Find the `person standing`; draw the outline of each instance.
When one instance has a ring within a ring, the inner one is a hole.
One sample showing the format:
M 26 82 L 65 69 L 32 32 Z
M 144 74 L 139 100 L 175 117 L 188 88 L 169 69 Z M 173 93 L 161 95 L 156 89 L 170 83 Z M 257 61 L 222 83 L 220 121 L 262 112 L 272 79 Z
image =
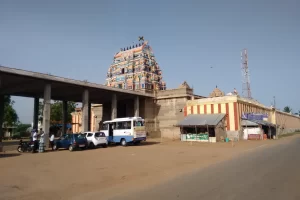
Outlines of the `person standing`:
M 37 149 L 38 143 L 38 139 L 37 141 L 38 135 L 37 131 L 33 131 L 35 132 L 32 134 L 32 140 L 34 144 L 33 151 L 33 153 L 35 153 Z
M 42 130 L 41 132 L 42 132 L 40 136 L 39 147 L 39 153 L 45 152 L 44 151 L 44 146 L 45 138 L 45 134 Z
M 52 133 L 50 139 L 50 145 L 53 152 L 54 148 L 53 150 L 54 145 L 54 140 L 55 136 L 54 138 L 54 133 Z

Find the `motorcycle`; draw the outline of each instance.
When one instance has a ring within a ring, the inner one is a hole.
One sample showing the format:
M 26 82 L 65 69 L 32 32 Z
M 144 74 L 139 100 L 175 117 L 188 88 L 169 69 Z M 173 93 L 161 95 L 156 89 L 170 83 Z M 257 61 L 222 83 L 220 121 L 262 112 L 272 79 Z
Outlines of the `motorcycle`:
M 32 141 L 30 142 L 24 142 L 21 140 L 20 140 L 18 148 L 17 146 L 17 151 L 21 153 L 24 152 L 32 152 L 34 148 L 32 147 L 34 147 L 34 143 Z

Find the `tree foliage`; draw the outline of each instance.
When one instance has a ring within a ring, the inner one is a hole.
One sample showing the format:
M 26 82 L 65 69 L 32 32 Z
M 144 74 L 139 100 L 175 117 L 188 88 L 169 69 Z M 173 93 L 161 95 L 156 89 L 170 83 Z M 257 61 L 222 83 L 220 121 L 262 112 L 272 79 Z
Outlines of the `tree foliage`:
M 290 106 L 285 106 L 283 110 L 283 112 L 290 113 L 292 112 L 292 110 Z
M 50 119 L 52 122 L 61 122 L 63 118 L 63 109 L 62 111 L 63 106 L 63 102 L 59 101 L 53 101 L 55 102 L 51 104 L 51 108 Z M 77 105 L 75 102 L 68 102 L 67 105 L 67 122 L 71 122 L 72 120 L 72 118 L 71 113 L 74 112 Z M 43 108 L 44 106 L 42 102 L 40 102 L 39 107 L 39 120 L 42 121 L 43 119 Z
M 4 126 L 9 127 L 9 126 L 13 126 L 17 124 L 18 124 L 19 120 L 17 113 L 13 107 L 13 106 L 15 102 L 12 99 L 11 101 L 11 96 L 5 96 L 4 99 L 4 117 L 3 115 Z
M 23 124 L 22 123 L 18 124 L 18 126 L 16 128 L 15 132 L 26 132 L 29 127 L 30 129 L 31 125 L 32 124 Z

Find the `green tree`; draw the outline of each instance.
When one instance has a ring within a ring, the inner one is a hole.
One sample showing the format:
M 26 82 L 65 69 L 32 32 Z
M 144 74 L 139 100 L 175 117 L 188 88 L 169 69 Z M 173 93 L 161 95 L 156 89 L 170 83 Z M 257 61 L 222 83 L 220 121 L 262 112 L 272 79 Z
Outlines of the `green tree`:
M 11 101 L 11 96 L 5 96 L 4 99 L 4 118 L 3 116 L 4 125 L 5 127 L 12 126 L 16 125 L 19 121 L 19 119 L 17 113 L 13 107 L 13 106 L 15 102 L 12 99 Z
M 23 124 L 21 123 L 17 125 L 16 132 L 26 132 L 29 127 L 31 127 L 31 124 Z
M 51 108 L 50 119 L 52 121 L 58 122 L 62 121 L 62 112 L 63 102 L 59 101 L 53 101 L 55 102 L 51 104 Z M 68 102 L 67 105 L 67 122 L 71 122 L 72 120 L 72 118 L 71 113 L 74 112 L 77 105 L 75 102 Z M 42 102 L 40 102 L 39 107 L 39 120 L 43 121 L 43 107 L 44 107 Z
M 38 120 L 41 122 L 43 122 L 43 106 L 44 108 L 43 102 L 40 101 L 39 104 Z
M 291 107 L 287 106 L 285 106 L 283 110 L 283 112 L 289 113 L 293 112 L 292 111 Z

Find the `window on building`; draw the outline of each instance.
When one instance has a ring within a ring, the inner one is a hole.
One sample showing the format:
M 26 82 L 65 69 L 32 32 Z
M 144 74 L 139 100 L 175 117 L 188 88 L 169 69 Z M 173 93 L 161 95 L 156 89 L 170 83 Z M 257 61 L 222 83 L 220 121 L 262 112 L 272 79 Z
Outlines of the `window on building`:
M 142 84 L 142 88 L 145 88 L 145 84 Z
M 118 87 L 121 88 L 122 88 L 122 84 L 118 84 Z

